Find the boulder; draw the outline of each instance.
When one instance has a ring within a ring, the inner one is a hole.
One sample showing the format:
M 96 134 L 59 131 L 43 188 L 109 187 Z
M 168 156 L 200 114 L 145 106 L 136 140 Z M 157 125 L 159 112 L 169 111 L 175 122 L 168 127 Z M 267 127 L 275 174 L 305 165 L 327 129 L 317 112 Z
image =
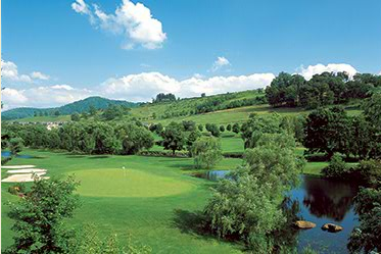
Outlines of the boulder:
M 327 223 L 322 226 L 322 230 L 327 231 L 333 233 L 339 232 L 343 230 L 343 228 L 341 226 L 333 224 L 334 223 Z
M 298 228 L 301 229 L 311 229 L 317 226 L 315 225 L 317 224 L 307 221 L 297 221 L 293 224 Z

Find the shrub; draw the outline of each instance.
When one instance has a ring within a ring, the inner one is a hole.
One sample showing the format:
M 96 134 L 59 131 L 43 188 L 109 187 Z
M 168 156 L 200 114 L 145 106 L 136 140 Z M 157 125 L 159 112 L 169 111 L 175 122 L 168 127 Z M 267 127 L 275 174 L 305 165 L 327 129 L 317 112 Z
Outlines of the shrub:
M 381 182 L 381 161 L 379 160 L 375 160 L 371 159 L 366 161 L 361 161 L 357 168 L 355 169 L 357 173 L 359 173 L 362 179 L 367 185 L 374 186 Z
M 342 177 L 345 172 L 346 174 L 346 165 L 342 158 L 340 154 L 335 153 L 331 159 L 328 166 L 323 169 L 322 172 L 325 177 L 333 178 L 337 178 Z
M 26 189 L 24 184 L 20 183 L 16 183 L 18 184 L 13 185 L 8 188 L 8 192 L 11 194 L 16 195 L 21 193 L 25 193 Z

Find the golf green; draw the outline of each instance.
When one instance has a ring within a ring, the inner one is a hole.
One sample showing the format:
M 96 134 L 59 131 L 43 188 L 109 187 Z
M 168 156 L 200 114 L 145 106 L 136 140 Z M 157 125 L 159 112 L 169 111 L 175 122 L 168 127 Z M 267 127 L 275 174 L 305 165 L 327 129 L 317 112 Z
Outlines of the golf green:
M 106 169 L 86 170 L 75 171 L 75 178 L 81 183 L 78 189 L 78 194 L 85 196 L 110 197 L 160 197 L 173 195 L 177 195 L 181 193 L 188 192 L 192 190 L 194 186 L 190 183 L 181 181 L 168 177 L 164 177 L 132 169 L 126 169 L 104 168 Z

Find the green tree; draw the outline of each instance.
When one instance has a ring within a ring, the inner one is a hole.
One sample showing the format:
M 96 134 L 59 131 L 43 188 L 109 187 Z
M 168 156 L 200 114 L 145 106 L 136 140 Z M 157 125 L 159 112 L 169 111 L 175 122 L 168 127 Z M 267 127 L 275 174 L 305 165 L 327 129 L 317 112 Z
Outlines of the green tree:
M 222 157 L 221 147 L 218 139 L 217 139 L 213 137 L 200 137 L 193 143 L 192 148 L 192 154 L 194 158 L 194 164 L 195 168 L 199 169 L 200 168 L 205 168 L 209 169 L 215 165 Z
M 57 110 L 54 112 L 54 116 L 58 117 L 60 114 L 61 113 Z M 42 112 L 40 112 L 41 114 L 42 117 Z
M 226 128 L 226 130 L 230 132 L 231 130 L 232 132 L 232 125 L 230 124 L 228 124 Z
M 121 140 L 122 146 L 122 154 L 135 154 L 143 149 L 147 149 L 151 148 L 154 144 L 154 139 L 150 131 L 145 128 L 141 126 L 138 126 L 133 123 L 124 124 L 117 125 L 116 129 L 116 133 L 117 137 Z
M 225 128 L 222 124 L 219 128 L 220 131 L 223 132 L 225 131 Z
M 80 121 L 80 115 L 79 114 L 75 112 L 75 114 L 74 112 L 71 116 L 71 120 L 76 122 Z
M 237 134 L 240 132 L 240 127 L 238 123 L 235 123 L 232 127 L 232 131 Z
M 198 125 L 198 130 L 201 132 L 203 132 L 204 126 L 201 124 Z
M 310 153 L 319 152 L 325 153 L 331 158 L 335 152 L 345 154 L 349 154 L 349 143 L 351 132 L 350 133 L 351 128 L 350 121 L 345 111 L 342 107 L 335 107 L 331 108 L 321 108 L 309 114 L 307 119 L 306 136 L 303 143 Z
M 367 189 L 361 189 L 359 193 L 355 199 L 355 210 L 359 217 L 360 225 L 353 230 L 348 244 L 348 248 L 351 253 L 376 253 L 381 251 L 381 187 L 374 189 L 369 188 Z
M 185 134 L 184 132 L 183 125 L 175 122 L 171 122 L 161 133 L 163 140 L 162 144 L 163 144 L 165 150 L 172 150 L 174 155 L 176 150 L 183 150 L 186 140 Z
M 190 132 L 187 138 L 187 139 L 186 143 L 188 152 L 190 157 L 194 157 L 193 156 L 192 148 L 195 141 L 200 137 L 201 137 L 201 133 L 197 130 L 193 130 L 195 131 Z
M 92 105 L 90 105 L 89 110 L 89 111 L 90 116 L 94 116 L 93 117 L 97 114 L 97 109 Z
M 20 138 L 11 138 L 9 141 L 9 146 L 10 152 L 12 156 L 15 156 L 22 151 L 23 145 L 23 140 Z
M 12 229 L 17 233 L 14 238 L 15 242 L 7 251 L 7 253 L 71 253 L 72 247 L 70 239 L 72 238 L 72 234 L 63 228 L 63 220 L 66 218 L 71 218 L 75 209 L 78 207 L 78 196 L 73 194 L 78 184 L 71 176 L 66 180 L 60 180 L 55 178 L 47 180 L 41 180 L 35 181 L 33 186 L 24 199 L 13 205 L 8 215 L 15 223 Z
M 340 154 L 335 153 L 330 160 L 329 164 L 330 165 L 324 168 L 323 168 L 322 172 L 325 177 L 332 178 L 339 178 L 343 176 L 347 171 L 345 163 Z
M 287 192 L 297 185 L 300 171 L 303 165 L 303 160 L 297 158 L 294 152 L 295 146 L 294 137 L 283 134 L 264 134 L 258 142 L 258 146 L 253 149 L 248 149 L 245 156 L 246 166 L 241 167 L 237 170 L 233 171 L 229 180 L 222 180 L 218 185 L 213 195 L 205 209 L 205 213 L 210 226 L 211 230 L 221 237 L 245 241 L 248 246 L 259 253 L 270 253 L 274 246 L 268 236 L 284 222 L 285 216 L 282 211 L 281 206 Z

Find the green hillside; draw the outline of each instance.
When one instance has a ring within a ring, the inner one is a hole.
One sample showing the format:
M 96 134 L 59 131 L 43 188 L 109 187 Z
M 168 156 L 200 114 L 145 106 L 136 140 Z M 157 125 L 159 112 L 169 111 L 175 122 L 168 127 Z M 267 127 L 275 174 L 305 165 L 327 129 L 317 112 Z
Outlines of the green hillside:
M 60 107 L 52 108 L 47 108 L 43 109 L 39 108 L 18 108 L 9 110 L 2 112 L 2 120 L 12 120 L 17 119 L 30 118 L 27 120 L 39 121 L 37 116 L 36 119 L 29 119 L 37 114 L 40 118 L 40 120 L 44 119 L 46 122 L 50 120 L 46 120 L 55 114 L 54 113 L 58 111 L 60 115 L 69 115 L 75 112 L 80 113 L 84 112 L 89 111 L 90 107 L 92 106 L 99 110 L 107 108 L 110 105 L 123 105 L 127 107 L 132 108 L 138 106 L 139 104 L 131 102 L 119 100 L 112 100 L 100 97 L 90 97 L 83 100 L 77 101 Z

